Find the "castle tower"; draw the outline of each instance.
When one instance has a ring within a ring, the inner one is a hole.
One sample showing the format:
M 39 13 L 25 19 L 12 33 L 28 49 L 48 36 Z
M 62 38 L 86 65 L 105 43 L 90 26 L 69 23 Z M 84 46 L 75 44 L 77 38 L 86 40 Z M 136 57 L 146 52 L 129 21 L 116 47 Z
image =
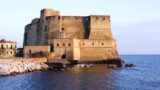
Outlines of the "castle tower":
M 96 15 L 92 16 L 94 15 L 90 16 L 90 34 L 89 39 L 112 39 L 113 37 L 111 31 L 110 20 L 110 16 L 94 16 Z
M 46 26 L 48 26 L 47 21 L 47 17 L 50 17 L 59 16 L 59 11 L 54 10 L 50 9 L 43 9 L 42 11 L 41 9 L 40 23 L 40 27 L 39 31 L 40 29 L 38 37 L 39 42 L 38 45 L 44 45 L 48 44 L 48 40 L 46 40 L 48 36 L 48 32 L 45 32 L 48 27 Z

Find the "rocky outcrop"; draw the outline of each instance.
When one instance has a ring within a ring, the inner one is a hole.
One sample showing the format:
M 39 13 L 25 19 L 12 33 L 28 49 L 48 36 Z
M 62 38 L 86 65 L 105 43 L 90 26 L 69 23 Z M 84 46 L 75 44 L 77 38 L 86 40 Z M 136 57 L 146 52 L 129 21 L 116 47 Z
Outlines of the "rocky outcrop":
M 135 67 L 137 65 L 131 64 L 125 64 L 125 67 Z
M 43 63 L 35 62 L 26 62 L 28 61 L 24 62 L 20 62 L 16 61 L 16 62 L 0 63 L 0 76 L 10 75 L 15 74 L 29 72 L 37 71 L 41 70 L 45 70 L 49 69 L 49 66 Z

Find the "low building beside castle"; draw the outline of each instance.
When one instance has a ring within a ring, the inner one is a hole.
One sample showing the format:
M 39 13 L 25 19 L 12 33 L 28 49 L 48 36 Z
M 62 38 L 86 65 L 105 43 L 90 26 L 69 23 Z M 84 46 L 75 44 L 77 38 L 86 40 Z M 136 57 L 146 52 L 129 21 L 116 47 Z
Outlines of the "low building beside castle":
M 111 30 L 111 23 L 110 16 L 104 15 L 100 15 L 80 16 L 61 16 L 58 11 L 50 9 L 42 9 L 40 18 L 37 18 L 33 20 L 30 24 L 26 25 L 25 29 L 24 38 L 24 51 L 25 57 L 30 57 L 31 55 L 39 52 L 54 53 L 53 61 L 54 60 L 69 60 L 88 61 L 107 60 L 120 58 L 119 57 L 116 47 L 116 40 L 113 38 Z
M 16 55 L 16 42 L 11 41 L 7 41 L 3 39 L 1 40 L 0 41 L 0 58 L 4 58 L 13 57 Z

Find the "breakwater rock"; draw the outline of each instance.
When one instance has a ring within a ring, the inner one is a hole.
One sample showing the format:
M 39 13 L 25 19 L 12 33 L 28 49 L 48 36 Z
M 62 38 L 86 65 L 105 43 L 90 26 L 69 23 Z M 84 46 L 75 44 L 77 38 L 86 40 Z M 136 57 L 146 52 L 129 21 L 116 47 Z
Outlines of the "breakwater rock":
M 42 70 L 46 70 L 49 69 L 49 66 L 46 64 L 39 62 L 31 62 L 27 61 L 21 62 L 22 61 L 17 61 L 15 62 L 10 62 L 4 63 L 0 63 L 0 76 L 3 76 L 16 74 L 28 72 L 38 71 Z

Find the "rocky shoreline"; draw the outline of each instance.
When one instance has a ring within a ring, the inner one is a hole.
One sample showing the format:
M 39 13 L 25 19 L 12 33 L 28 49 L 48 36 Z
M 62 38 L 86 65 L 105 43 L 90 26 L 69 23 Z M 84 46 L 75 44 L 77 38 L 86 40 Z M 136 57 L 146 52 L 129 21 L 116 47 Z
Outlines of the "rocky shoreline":
M 46 64 L 40 62 L 36 62 L 24 61 L 14 61 L 16 62 L 1 63 L 0 64 L 0 76 L 4 76 L 17 74 L 29 72 L 37 71 L 48 70 L 49 68 L 50 67 Z
M 30 72 L 39 71 L 50 70 L 48 69 L 57 70 L 61 70 L 69 68 L 75 65 L 79 67 L 82 67 L 83 68 L 92 66 L 94 64 L 106 64 L 107 68 L 119 68 L 124 67 L 122 66 L 127 67 L 132 67 L 136 65 L 128 64 L 127 64 L 124 66 L 124 61 L 120 59 L 114 59 L 116 60 L 111 59 L 113 60 L 105 60 L 89 62 L 85 61 L 81 62 L 76 63 L 78 62 L 70 62 L 70 64 L 65 64 L 65 65 L 62 63 L 52 63 L 42 62 L 26 61 L 18 61 L 8 62 L 0 63 L 0 76 L 5 76 L 18 74 Z

